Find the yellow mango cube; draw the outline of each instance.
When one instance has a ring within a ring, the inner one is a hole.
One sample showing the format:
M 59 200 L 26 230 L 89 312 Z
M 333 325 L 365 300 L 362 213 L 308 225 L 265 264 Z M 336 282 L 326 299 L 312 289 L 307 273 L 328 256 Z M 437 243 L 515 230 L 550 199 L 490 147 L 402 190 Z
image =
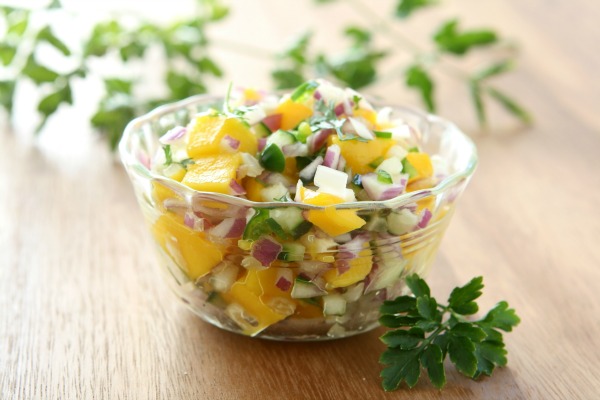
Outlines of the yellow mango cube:
M 336 236 L 350 232 L 363 226 L 366 222 L 356 214 L 356 210 L 347 209 L 341 210 L 337 210 L 333 207 L 328 207 L 322 210 L 309 210 L 308 213 L 307 220 L 314 224 L 330 236 Z
M 194 280 L 209 273 L 223 258 L 221 250 L 213 243 L 207 240 L 204 233 L 195 231 L 186 226 L 178 215 L 170 213 L 165 213 L 152 225 L 152 232 L 155 239 L 168 255 L 169 254 L 182 270 L 186 271 L 189 278 Z
M 304 120 L 310 117 L 313 113 L 312 109 L 305 105 L 301 103 L 297 103 L 288 98 L 277 107 L 275 114 L 281 114 L 282 116 L 281 124 L 280 129 L 285 130 L 293 129 L 298 125 Z
M 349 260 L 348 259 L 349 269 L 340 274 L 337 268 L 327 271 L 323 276 L 323 277 L 327 283 L 327 289 L 345 287 L 349 286 L 362 280 L 368 275 L 372 268 L 372 253 L 369 247 L 369 243 L 367 241 L 364 245 L 365 249 L 360 251 L 357 258 Z
M 203 191 L 227 194 L 232 194 L 232 190 L 230 186 L 232 180 L 236 179 L 237 171 L 242 161 L 241 156 L 237 153 L 234 154 L 224 153 L 219 155 L 210 155 L 195 159 L 195 163 L 188 166 L 188 170 L 182 181 L 183 184 L 196 190 Z
M 308 210 L 307 220 L 331 236 L 337 236 L 359 228 L 365 224 L 366 222 L 356 214 L 356 210 L 348 209 L 338 210 L 333 207 L 327 207 L 322 210 Z M 327 206 L 343 203 L 343 199 L 333 195 L 325 193 L 321 193 L 304 188 L 302 188 L 301 197 L 301 201 L 307 204 Z
M 189 140 L 187 146 L 188 155 L 193 159 L 208 155 L 212 155 L 222 153 L 223 149 L 221 143 L 223 139 L 227 135 L 240 142 L 238 152 L 246 152 L 254 155 L 258 150 L 257 138 L 243 122 L 236 118 L 219 115 L 204 114 L 196 117 L 188 126 L 189 132 Z
M 261 182 L 253 177 L 247 177 L 243 179 L 243 186 L 246 191 L 246 196 L 249 200 L 259 202 L 263 201 L 261 191 L 266 187 Z
M 233 284 L 229 292 L 221 294 L 223 298 L 229 305 L 226 310 L 228 314 L 243 330 L 244 334 L 254 336 L 271 325 L 280 321 L 290 315 L 289 313 L 282 313 L 265 304 L 261 299 L 261 293 L 262 291 L 257 271 L 248 271 L 247 275 L 241 278 Z
M 433 175 L 433 166 L 430 158 L 428 154 L 424 153 L 411 152 L 406 155 L 407 161 L 416 169 L 417 174 L 409 179 L 409 183 L 419 180 L 429 178 Z
M 347 140 L 343 141 L 339 139 L 337 135 L 331 135 L 328 139 L 328 145 L 337 144 L 341 150 L 341 154 L 346 161 L 346 165 L 350 167 L 354 173 L 363 174 L 373 172 L 375 169 L 367 165 L 379 157 L 383 157 L 395 142 L 391 139 L 381 138 L 377 138 L 364 142 L 360 142 L 356 140 Z

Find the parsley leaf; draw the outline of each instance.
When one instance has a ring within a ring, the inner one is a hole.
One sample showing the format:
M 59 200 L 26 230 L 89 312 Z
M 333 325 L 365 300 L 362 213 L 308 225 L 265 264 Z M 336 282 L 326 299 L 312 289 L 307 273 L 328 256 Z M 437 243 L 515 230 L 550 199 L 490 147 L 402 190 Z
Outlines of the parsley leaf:
M 167 144 L 168 145 L 166 145 L 162 147 L 165 157 L 165 161 L 164 165 L 167 166 L 171 165 L 173 162 L 172 157 L 171 146 Z
M 433 97 L 434 88 L 435 88 L 433 81 L 428 72 L 420 65 L 415 64 L 408 68 L 405 73 L 405 81 L 407 86 L 416 89 L 420 94 L 429 112 L 435 111 L 435 103 Z
M 448 305 L 441 305 L 431 296 L 430 289 L 426 282 L 414 273 L 406 278 L 406 283 L 414 296 L 401 296 L 393 300 L 384 302 L 380 309 L 380 323 L 389 328 L 398 328 L 384 333 L 380 339 L 388 348 L 380 355 L 380 363 L 384 365 L 381 375 L 383 388 L 387 391 L 397 390 L 403 381 L 410 387 L 414 387 L 424 369 L 433 385 L 441 389 L 446 383 L 444 360 L 447 355 L 460 372 L 474 380 L 483 374 L 491 375 L 496 366 L 505 366 L 507 362 L 506 351 L 501 331 L 510 332 L 521 320 L 505 301 L 500 302 L 481 319 L 472 322 L 465 317 L 479 310 L 475 300 L 481 296 L 483 286 L 482 277 L 476 277 L 465 285 L 454 289 L 448 298 Z
M 410 16 L 413 12 L 421 8 L 436 4 L 438 0 L 399 0 L 396 9 L 396 16 L 399 18 L 406 18 Z
M 472 47 L 479 47 L 494 44 L 497 40 L 497 35 L 493 31 L 485 29 L 479 30 L 470 30 L 459 33 L 458 24 L 458 20 L 452 19 L 444 23 L 434 35 L 434 39 L 440 51 L 451 53 L 457 55 L 463 55 L 469 51 Z

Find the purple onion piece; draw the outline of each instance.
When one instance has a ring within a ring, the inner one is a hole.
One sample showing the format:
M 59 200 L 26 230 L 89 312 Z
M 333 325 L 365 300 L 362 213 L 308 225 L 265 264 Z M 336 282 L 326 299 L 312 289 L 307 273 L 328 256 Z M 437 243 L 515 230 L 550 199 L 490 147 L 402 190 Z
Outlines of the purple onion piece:
M 319 156 L 318 156 L 309 164 L 299 172 L 299 176 L 303 181 L 308 182 L 312 181 L 316 173 L 317 169 L 318 166 L 322 164 L 323 160 L 323 157 Z
M 240 145 L 240 141 L 237 139 L 236 139 L 229 135 L 225 135 L 223 139 L 223 142 L 225 146 L 233 150 L 237 150 L 238 149 Z
M 281 290 L 285 292 L 286 292 L 291 288 L 292 284 L 292 282 L 284 277 L 282 276 L 276 281 L 275 285 Z
M 230 187 L 232 191 L 232 194 L 237 195 L 242 195 L 246 194 L 246 191 L 243 186 L 240 185 L 237 181 L 233 179 L 230 183 Z
M 266 146 L 267 138 L 259 138 L 258 141 L 258 151 L 261 152 L 265 147 Z
M 424 210 L 417 225 L 418 228 L 422 229 L 426 227 L 430 221 L 432 217 L 432 212 L 428 209 L 424 209 Z
M 337 145 L 332 145 L 327 148 L 324 159 L 323 164 L 324 166 L 329 167 L 335 169 L 337 169 L 339 161 L 341 154 L 341 150 L 339 146 Z
M 317 90 L 315 90 L 313 94 L 314 99 L 318 100 L 322 99 L 322 97 L 321 93 Z
M 183 137 L 187 132 L 187 128 L 180 126 L 176 126 L 178 127 L 173 128 L 167 132 L 159 139 L 160 143 L 165 144 L 172 144 Z
M 334 109 L 334 111 L 335 115 L 339 117 L 340 115 L 344 114 L 345 111 L 344 102 L 337 104 Z
M 263 266 L 267 266 L 271 264 L 275 260 L 276 260 L 282 249 L 282 246 L 277 242 L 267 237 L 263 237 L 254 243 L 253 247 L 252 245 L 251 255 L 259 261 Z

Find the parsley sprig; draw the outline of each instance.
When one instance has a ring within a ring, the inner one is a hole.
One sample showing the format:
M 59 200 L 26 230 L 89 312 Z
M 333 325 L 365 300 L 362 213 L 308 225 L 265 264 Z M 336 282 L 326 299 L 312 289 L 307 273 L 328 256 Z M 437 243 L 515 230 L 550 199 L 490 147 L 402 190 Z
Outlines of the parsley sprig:
M 383 389 L 387 391 L 397 390 L 403 381 L 411 388 L 415 386 L 421 374 L 422 369 L 426 370 L 430 380 L 435 387 L 441 388 L 447 383 L 443 362 L 447 355 L 461 373 L 474 380 L 484 374 L 490 376 L 496 367 L 507 365 L 506 350 L 501 331 L 510 332 L 521 320 L 505 301 L 501 301 L 481 319 L 472 321 L 466 317 L 477 313 L 479 307 L 475 300 L 481 296 L 483 287 L 482 277 L 476 277 L 464 286 L 455 288 L 450 294 L 447 305 L 440 304 L 431 296 L 429 287 L 424 280 L 415 274 L 407 277 L 406 283 L 414 296 L 401 296 L 393 300 L 384 302 L 380 309 L 380 322 L 383 326 L 394 329 L 387 332 L 380 338 L 388 347 L 380 357 L 380 363 L 385 366 L 381 373 Z

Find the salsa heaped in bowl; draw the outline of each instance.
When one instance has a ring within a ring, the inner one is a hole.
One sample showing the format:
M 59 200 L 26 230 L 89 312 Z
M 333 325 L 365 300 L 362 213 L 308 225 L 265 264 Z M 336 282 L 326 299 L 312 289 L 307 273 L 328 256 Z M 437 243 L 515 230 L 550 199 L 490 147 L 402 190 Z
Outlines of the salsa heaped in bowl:
M 162 107 L 129 123 L 120 145 L 121 156 L 154 239 L 169 282 L 178 296 L 201 318 L 221 328 L 246 335 L 281 340 L 319 340 L 353 335 L 377 327 L 381 302 L 404 294 L 404 277 L 410 273 L 426 276 L 458 198 L 475 169 L 477 159 L 474 145 L 458 128 L 443 119 L 401 107 L 375 107 L 358 92 L 318 80 L 307 82 L 283 96 L 243 88 L 223 98 L 201 95 Z

